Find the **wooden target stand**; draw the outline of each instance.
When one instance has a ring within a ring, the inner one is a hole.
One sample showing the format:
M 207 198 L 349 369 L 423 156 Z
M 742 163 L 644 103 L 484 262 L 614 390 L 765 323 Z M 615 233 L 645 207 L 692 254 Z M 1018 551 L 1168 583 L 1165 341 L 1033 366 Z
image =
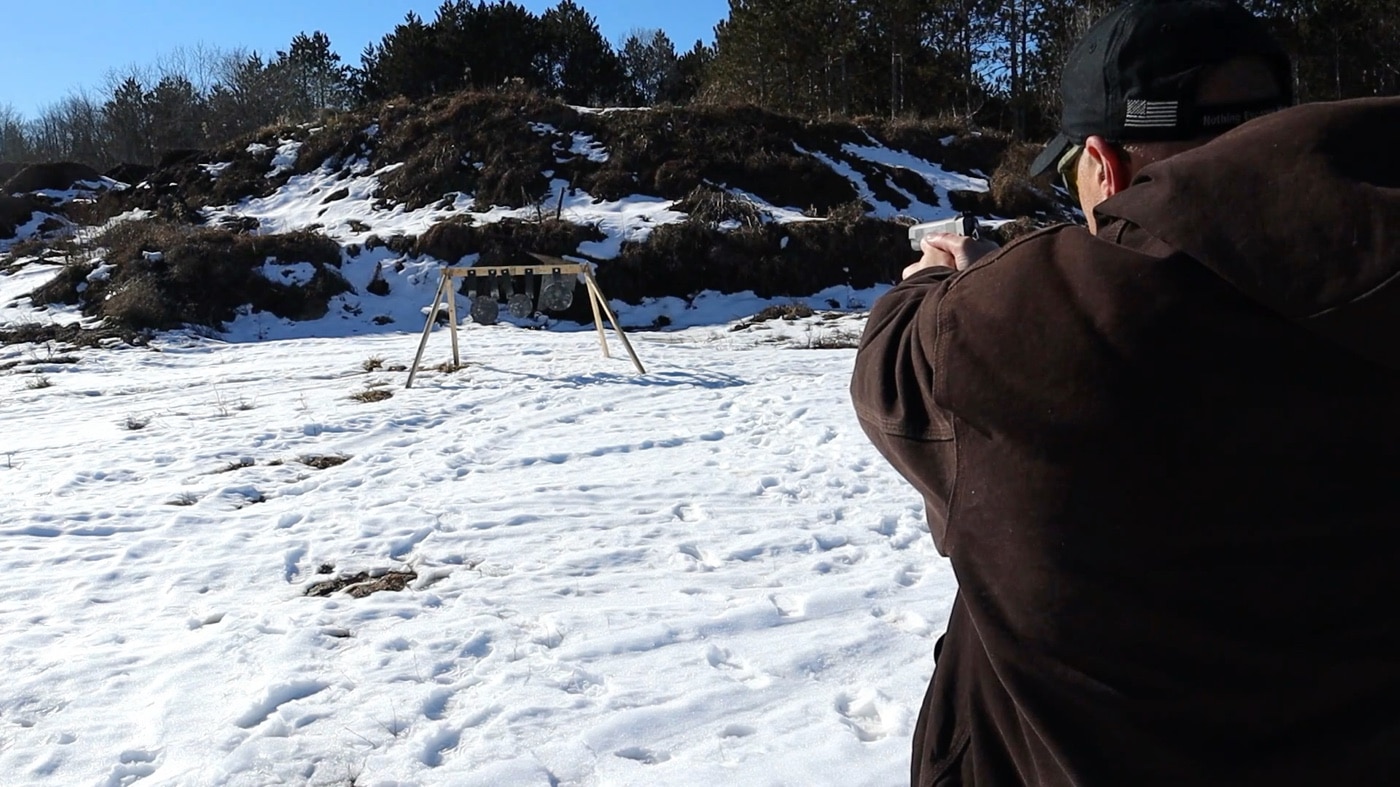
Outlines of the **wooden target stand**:
M 456 301 L 456 280 L 496 276 L 551 276 L 555 274 L 582 277 L 589 298 L 604 358 L 612 358 L 603 327 L 604 314 L 621 341 L 639 374 L 647 373 L 602 293 L 589 264 L 572 263 L 559 258 L 530 253 L 532 257 L 540 261 L 541 265 L 516 265 L 485 267 L 460 267 L 452 266 L 443 268 L 438 287 L 432 302 L 414 362 L 405 388 L 411 388 L 426 348 L 441 302 L 446 298 L 454 366 L 461 366 Z

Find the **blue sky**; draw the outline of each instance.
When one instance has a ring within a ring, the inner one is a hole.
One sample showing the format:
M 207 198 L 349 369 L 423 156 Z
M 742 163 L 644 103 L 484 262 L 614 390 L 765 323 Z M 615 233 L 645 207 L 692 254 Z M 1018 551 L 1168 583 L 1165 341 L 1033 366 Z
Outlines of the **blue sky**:
M 4 0 L 5 12 L 0 20 L 0 106 L 7 104 L 31 119 L 45 106 L 80 88 L 100 89 L 108 71 L 134 64 L 151 64 L 175 47 L 202 44 L 222 49 L 243 48 L 268 53 L 285 48 L 296 33 L 323 30 L 345 60 L 357 66 L 361 49 L 390 31 L 411 9 L 430 22 L 442 1 L 388 0 L 68 0 L 58 3 L 29 0 Z M 595 17 L 604 36 L 615 44 L 634 28 L 663 29 L 682 51 L 699 39 L 712 42 L 714 25 L 728 15 L 726 0 L 575 0 Z M 557 0 L 515 0 L 538 14 L 557 4 Z

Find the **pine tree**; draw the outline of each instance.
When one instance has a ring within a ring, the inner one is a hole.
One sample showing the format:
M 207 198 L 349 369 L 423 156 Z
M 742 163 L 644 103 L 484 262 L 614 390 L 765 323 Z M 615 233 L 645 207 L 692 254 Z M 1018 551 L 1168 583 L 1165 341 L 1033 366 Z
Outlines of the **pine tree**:
M 505 0 L 473 4 L 464 0 L 450 0 L 443 4 L 432 27 L 436 37 L 442 72 L 439 89 L 452 90 L 465 86 L 494 89 L 516 78 L 529 86 L 541 88 L 546 86 L 547 49 L 540 18 L 519 4 Z
M 292 39 L 288 50 L 279 52 L 270 67 L 278 77 L 283 94 L 282 105 L 289 118 L 296 121 L 310 120 L 322 109 L 344 109 L 349 99 L 349 80 L 346 68 L 342 65 L 340 56 L 332 50 L 329 38 L 325 33 L 317 31 L 310 35 L 300 33 Z
M 679 58 L 671 41 L 662 30 L 634 30 L 623 43 L 620 57 L 626 83 L 626 97 L 630 102 L 648 106 L 657 104 L 667 96 L 679 78 L 678 65 Z
M 150 141 L 151 135 L 151 115 L 145 88 L 135 76 L 128 75 L 114 90 L 102 107 L 107 136 L 110 146 L 108 152 L 117 162 L 153 164 L 154 158 Z
M 204 99 L 187 77 L 173 75 L 162 78 L 156 86 L 147 92 L 145 100 L 150 112 L 150 139 L 157 158 L 172 151 L 203 147 L 205 140 L 203 128 Z
M 686 104 L 696 99 L 700 94 L 704 86 L 715 57 L 714 49 L 698 39 L 691 50 L 680 56 L 676 65 L 676 75 L 664 100 L 676 104 Z
M 362 55 L 362 63 L 357 81 L 362 100 L 377 101 L 400 95 L 413 99 L 423 98 L 436 92 L 441 77 L 442 61 L 438 36 L 418 15 L 410 11 L 403 22 L 397 26 L 376 45 L 369 45 Z
M 209 133 L 223 141 L 276 122 L 284 116 L 285 91 L 279 86 L 276 76 L 260 55 L 255 52 L 230 64 L 221 81 L 212 87 L 206 100 Z
M 600 31 L 594 18 L 571 0 L 564 0 L 541 17 L 541 36 L 544 42 L 544 57 L 542 67 L 545 89 L 569 103 L 599 105 L 615 101 L 621 92 L 624 80 L 621 62 Z

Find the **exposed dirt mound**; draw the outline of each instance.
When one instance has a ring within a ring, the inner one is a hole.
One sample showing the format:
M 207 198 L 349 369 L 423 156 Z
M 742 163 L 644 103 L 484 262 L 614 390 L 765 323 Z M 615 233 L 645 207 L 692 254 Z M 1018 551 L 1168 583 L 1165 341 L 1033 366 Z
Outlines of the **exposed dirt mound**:
M 26 195 L 16 196 L 0 195 L 0 240 L 14 238 L 19 227 L 23 226 L 31 220 L 35 212 L 42 209 L 43 205 L 33 198 Z
M 304 595 L 311 597 L 327 597 L 337 592 L 344 592 L 355 598 L 362 598 L 378 592 L 398 592 L 407 588 L 418 576 L 413 570 L 391 571 L 379 573 L 375 576 L 363 571 L 352 574 L 346 574 L 313 583 L 306 588 Z
M 299 145 L 312 134 L 309 129 L 297 127 L 273 127 L 213 151 L 181 150 L 169 152 L 153 170 L 143 171 L 132 164 L 119 180 L 131 184 L 144 182 L 147 187 L 106 193 L 99 199 L 93 220 L 100 221 L 132 209 L 151 211 L 160 218 L 179 223 L 199 224 L 203 222 L 199 208 L 232 204 L 248 198 L 266 197 L 284 185 L 299 170 L 295 167 L 275 167 L 273 162 L 287 145 Z M 287 152 L 299 161 L 294 148 Z
M 85 181 L 90 182 L 100 181 L 101 174 L 87 165 L 70 162 L 57 162 L 30 165 L 25 167 L 6 181 L 1 189 L 7 194 L 27 193 L 44 190 L 67 190 L 77 183 Z
M 115 325 L 104 325 L 91 329 L 81 327 L 75 324 L 63 325 L 36 322 L 0 328 L 0 345 L 15 344 L 51 344 L 60 347 L 99 347 L 114 339 L 135 345 L 144 344 L 145 340 L 139 333 L 123 326 Z
M 417 241 L 414 252 L 420 255 L 428 255 L 453 265 L 468 255 L 480 254 L 478 265 L 530 264 L 535 261 L 528 254 L 532 252 L 556 256 L 575 253 L 582 242 L 605 240 L 605 236 L 595 227 L 551 219 L 533 222 L 510 219 L 488 224 L 475 224 L 470 217 L 461 217 L 438 223 Z
M 401 167 L 383 178 L 380 196 L 416 208 L 436 201 L 451 192 L 474 194 L 477 209 L 486 210 L 493 206 L 524 207 L 542 198 L 550 182 L 544 173 L 557 167 L 551 140 L 536 132 L 537 124 L 567 125 L 578 115 L 573 110 L 528 91 L 468 92 L 437 99 L 416 107 L 402 109 L 396 103 L 384 107 L 378 118 L 379 127 L 372 160 L 376 168 L 402 163 Z M 347 147 L 354 149 L 354 138 Z
M 750 106 L 663 107 L 644 110 L 581 111 L 527 90 L 468 91 L 415 104 L 402 99 L 332 118 L 316 128 L 272 127 L 214 152 L 182 151 L 166 159 L 148 179 L 153 187 L 120 197 L 111 214 L 133 207 L 166 212 L 172 198 L 195 208 L 266 196 L 291 177 L 324 167 L 345 173 L 357 165 L 376 171 L 390 167 L 380 178 L 379 200 L 417 210 L 456 193 L 473 195 L 476 209 L 538 207 L 546 214 L 551 206 L 542 204 L 556 180 L 604 200 L 616 200 L 639 193 L 680 201 L 705 187 L 751 193 L 763 201 L 820 216 L 861 198 L 850 180 L 831 168 L 832 161 L 861 175 L 873 196 L 902 210 L 911 197 L 935 206 L 941 201 L 927 181 L 910 169 L 876 164 L 847 149 L 883 145 L 963 173 L 992 173 L 1012 143 L 1007 135 L 956 128 L 946 123 L 902 120 L 809 121 Z M 299 145 L 292 166 L 273 169 L 272 161 L 280 146 Z M 996 199 L 968 195 L 965 201 L 996 213 Z M 1049 202 L 1019 204 L 1019 209 L 1048 210 Z
M 147 165 L 127 163 L 117 165 L 106 172 L 105 176 L 121 183 L 136 185 L 144 181 L 154 171 L 153 167 Z
M 607 160 L 600 163 L 583 158 L 572 163 L 574 182 L 599 198 L 614 199 L 640 192 L 680 200 L 705 183 L 750 192 L 774 204 L 824 211 L 857 198 L 851 183 L 814 158 L 799 151 L 797 145 L 809 150 L 831 147 L 834 140 L 804 121 L 753 107 L 699 107 L 661 108 L 647 111 L 581 115 L 576 120 L 581 132 L 608 152 Z M 854 138 L 856 132 L 853 125 L 847 129 Z
M 352 288 L 338 272 L 342 257 L 340 245 L 317 233 L 305 232 L 260 236 L 236 233 L 228 230 L 194 228 L 159 220 L 125 221 L 91 241 L 94 248 L 107 248 L 104 270 L 99 273 L 91 263 L 69 264 L 56 278 L 30 295 L 36 304 L 60 303 L 80 304 L 85 315 L 103 317 L 131 329 L 170 329 L 186 323 L 220 328 L 245 303 L 284 318 L 300 320 L 319 318 L 327 314 L 329 299 Z M 276 280 L 283 265 L 308 262 L 314 268 L 309 280 L 296 283 Z
M 646 297 L 693 296 L 707 289 L 728 293 L 751 291 L 761 297 L 805 296 L 833 286 L 848 285 L 859 289 L 892 280 L 909 256 L 906 230 L 901 225 L 864 217 L 782 225 L 768 224 L 724 230 L 712 224 L 692 220 L 656 228 L 645 243 L 624 243 L 620 257 L 599 266 L 598 279 L 608 296 L 635 303 Z

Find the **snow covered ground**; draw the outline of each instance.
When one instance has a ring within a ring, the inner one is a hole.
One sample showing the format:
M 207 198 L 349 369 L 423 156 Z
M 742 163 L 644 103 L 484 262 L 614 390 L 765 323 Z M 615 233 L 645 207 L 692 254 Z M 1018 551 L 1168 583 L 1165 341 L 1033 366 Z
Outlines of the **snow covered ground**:
M 335 298 L 325 319 L 296 323 L 245 310 L 216 338 L 167 333 L 149 347 L 75 351 L 42 345 L 0 347 L 0 664 L 0 786 L 253 785 L 479 785 L 483 787 L 905 785 L 910 737 L 956 582 L 927 535 L 920 501 L 864 440 L 846 396 L 854 351 L 848 346 L 864 327 L 861 313 L 881 292 L 838 287 L 797 300 L 819 312 L 798 322 L 741 323 L 765 307 L 794 302 L 715 293 L 613 305 L 625 326 L 670 325 L 672 330 L 631 335 L 648 374 L 636 375 L 614 336 L 606 360 L 591 329 L 542 317 L 462 327 L 463 369 L 433 369 L 451 356 L 446 335 L 437 329 L 413 390 L 403 388 L 442 262 L 363 246 L 376 235 L 418 234 L 453 214 L 484 222 L 530 217 L 530 210 L 473 212 L 470 194 L 417 210 L 374 204 L 380 172 L 363 163 L 295 176 L 269 197 L 203 209 L 207 219 L 258 218 L 260 233 L 316 227 L 347 248 L 341 272 L 355 289 Z M 579 250 L 606 265 L 623 243 L 683 217 L 668 201 L 644 195 L 603 203 L 556 180 L 546 203 L 607 236 Z M 893 170 L 915 170 L 938 192 L 986 189 L 986 182 L 871 143 L 820 158 L 867 196 L 874 214 L 928 220 L 953 214 L 910 196 L 907 210 L 883 203 L 848 159 L 860 159 L 895 192 Z M 0 279 L 0 326 L 86 321 L 73 307 L 35 310 L 26 295 L 58 272 L 56 263 L 12 259 Z M 361 574 L 382 582 L 413 575 L 401 590 L 309 597 L 308 587 Z M 607 157 L 596 140 L 575 134 L 555 147 L 560 156 Z M 735 191 L 774 223 L 810 220 L 799 212 Z M 306 278 L 307 264 L 285 259 L 263 270 L 273 280 Z M 269 177 L 295 164 L 299 144 L 281 140 Z M 366 284 L 382 276 L 388 294 L 371 296 Z
M 170 335 L 151 347 L 75 352 L 76 364 L 36 346 L 0 348 L 0 404 L 0 661 L 0 785 L 895 785 L 907 782 L 908 740 L 956 584 L 928 538 L 918 499 L 864 440 L 846 397 L 853 350 L 808 350 L 815 337 L 854 335 L 862 320 L 851 315 L 730 331 L 724 323 L 632 337 L 649 373 L 638 377 L 612 336 L 613 360 L 602 359 L 594 332 L 464 326 L 462 371 L 425 371 L 404 391 L 405 373 L 364 368 L 411 363 L 420 325 L 396 324 L 392 333 L 234 342 Z M 348 574 L 406 570 L 418 575 L 403 591 L 306 597 L 310 584 Z M 433 334 L 425 366 L 449 357 L 446 335 Z M 369 404 L 351 397 L 375 388 L 393 397 Z

